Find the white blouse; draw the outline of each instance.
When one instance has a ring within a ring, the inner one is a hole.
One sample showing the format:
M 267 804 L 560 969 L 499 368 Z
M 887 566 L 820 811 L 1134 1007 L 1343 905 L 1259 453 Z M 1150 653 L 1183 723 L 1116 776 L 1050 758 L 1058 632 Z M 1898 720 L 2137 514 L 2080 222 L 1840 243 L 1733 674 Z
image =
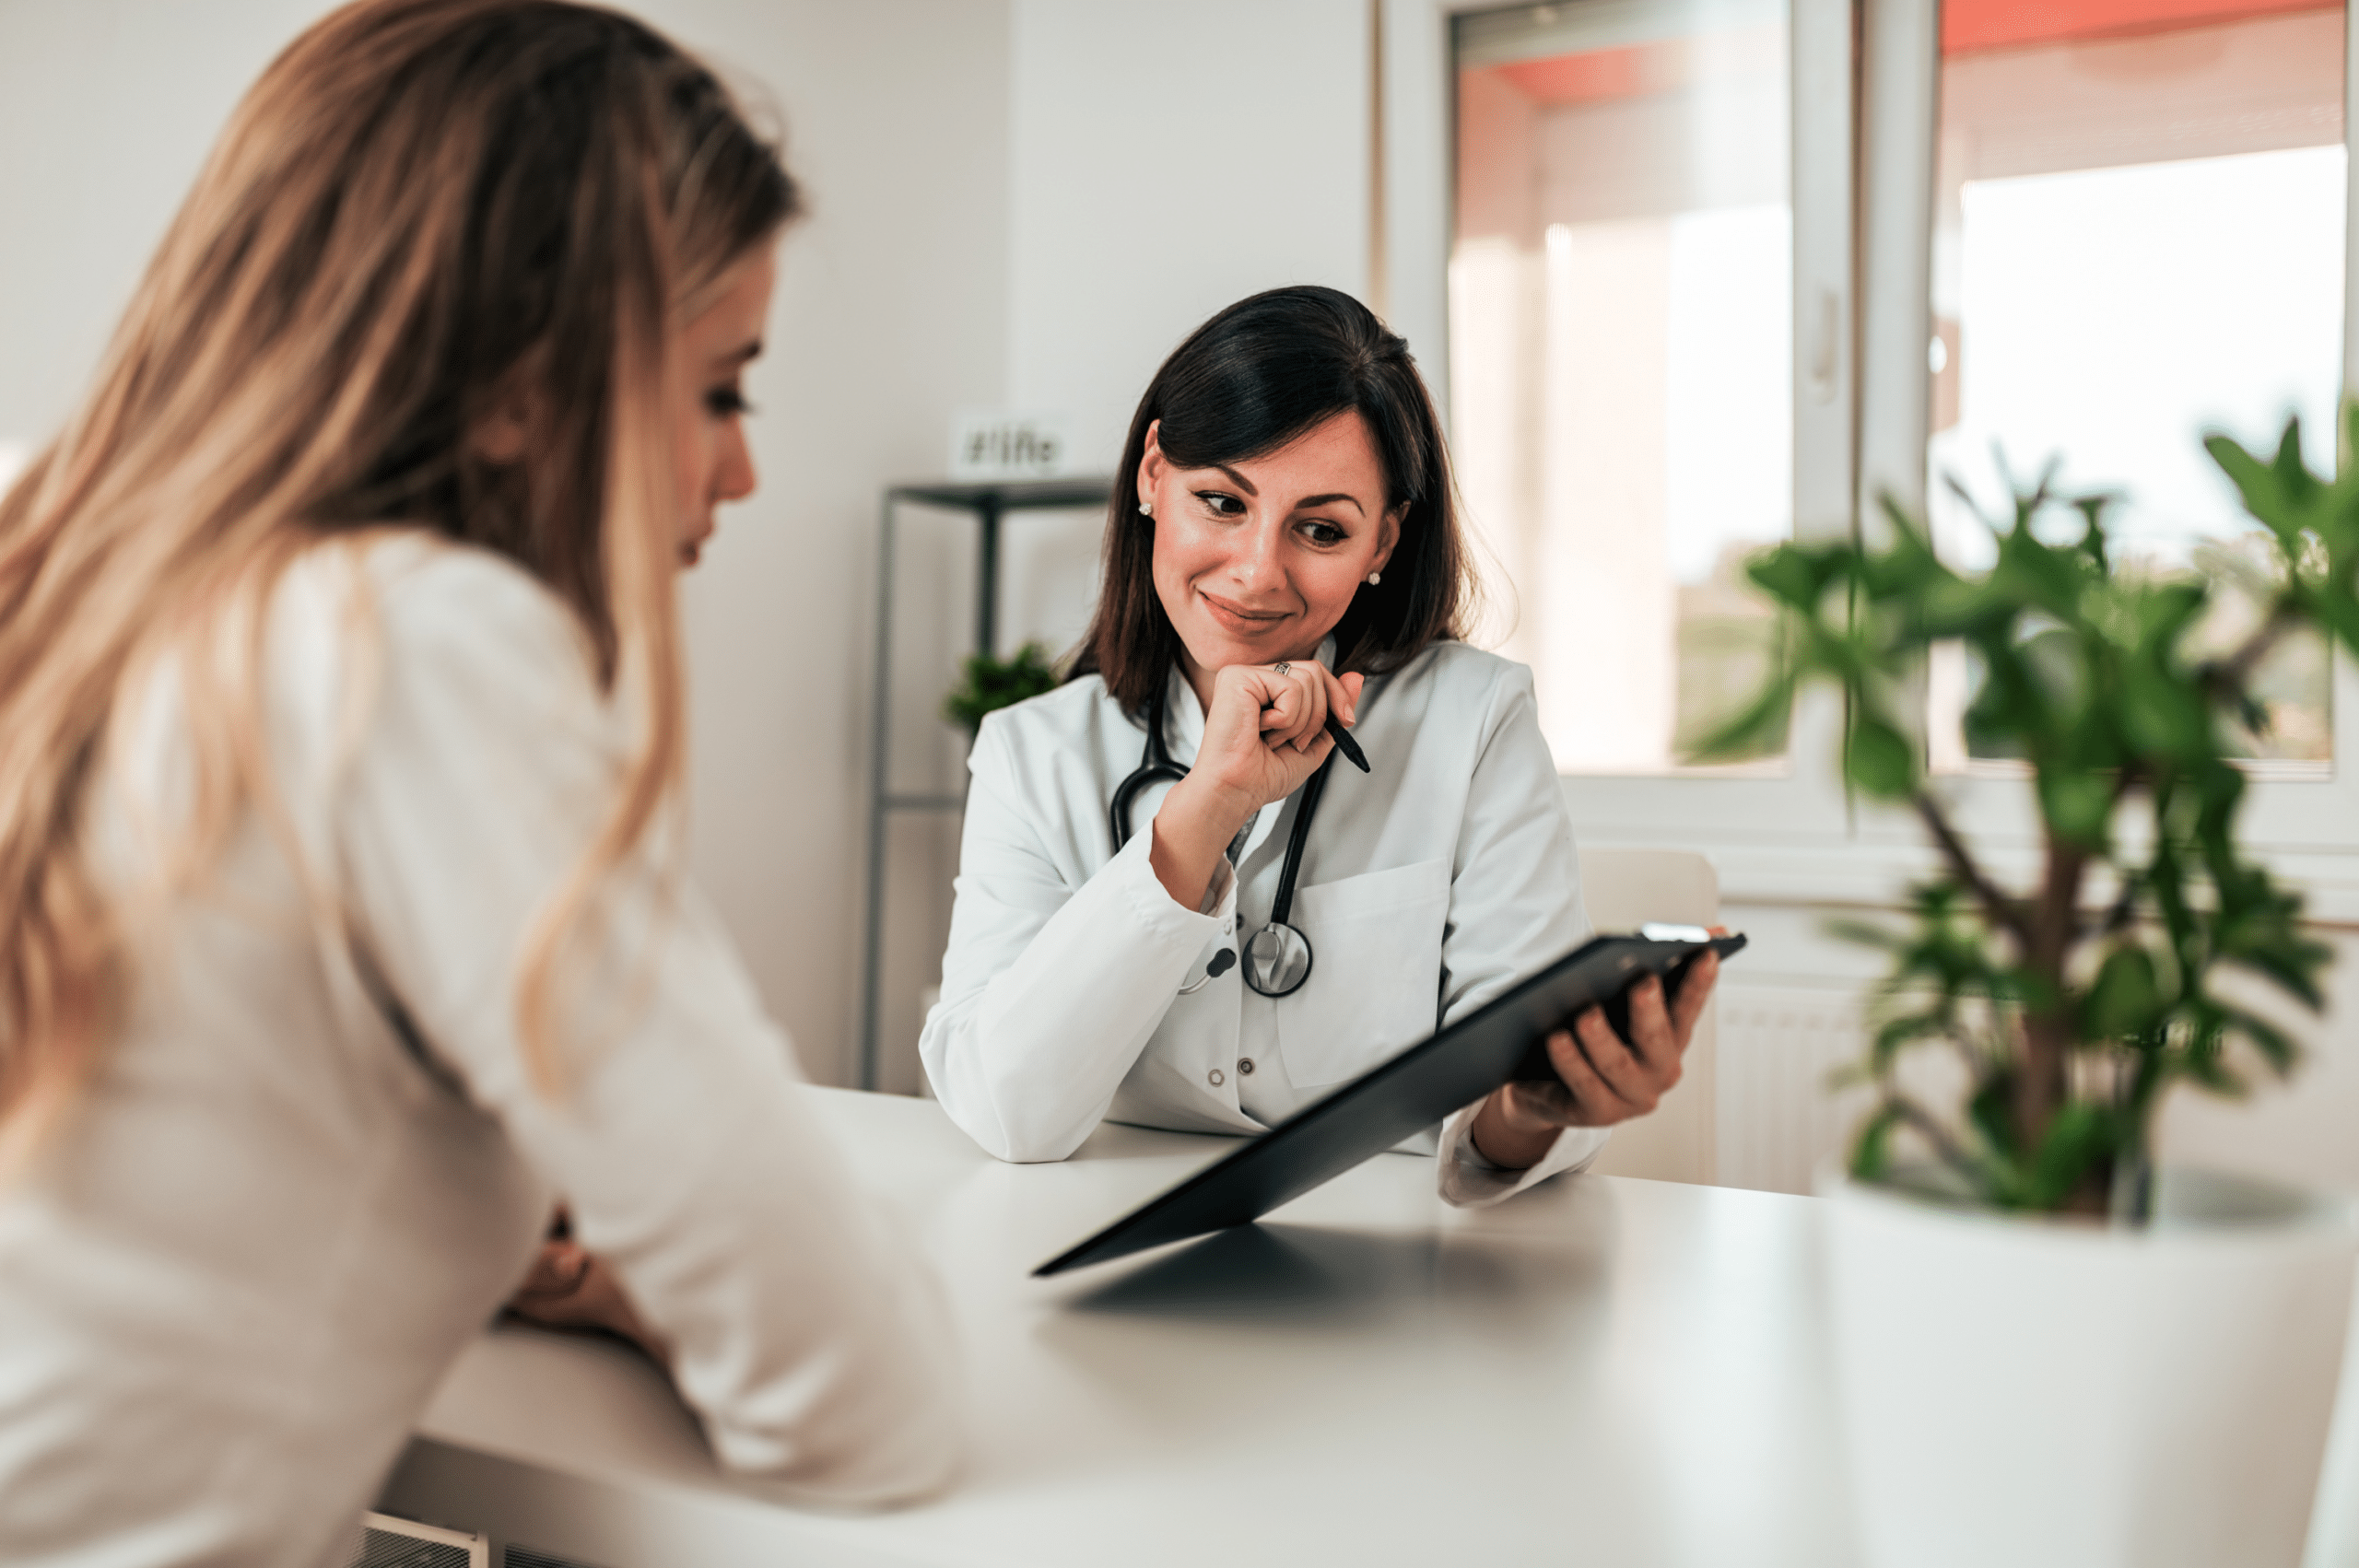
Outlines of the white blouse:
M 1013 1162 L 1064 1159 L 1102 1117 L 1186 1131 L 1254 1132 L 1483 1004 L 1576 946 L 1587 935 L 1569 819 L 1535 711 L 1528 668 L 1449 641 L 1365 686 L 1354 731 L 1374 771 L 1336 763 L 1308 835 L 1291 920 L 1313 943 L 1313 968 L 1299 991 L 1273 1000 L 1249 989 L 1236 965 L 1205 982 L 1213 957 L 1269 920 L 1299 795 L 1265 806 L 1250 825 L 1233 874 L 1219 869 L 1201 910 L 1179 906 L 1150 866 L 1153 818 L 1168 785 L 1141 790 L 1128 843 L 1118 850 L 1108 812 L 1112 792 L 1141 763 L 1145 734 L 1093 675 L 986 718 L 973 750 L 960 870 L 939 1003 L 926 1022 L 920 1050 L 933 1090 L 952 1117 L 992 1154 Z M 1441 1193 L 1455 1203 L 1488 1202 L 1595 1158 L 1605 1131 L 1568 1129 L 1531 1171 L 1497 1172 L 1473 1150 L 1471 1106 L 1449 1119 L 1439 1139 Z M 1190 763 L 1203 736 L 1203 710 L 1175 670 L 1166 688 L 1166 739 L 1175 762 Z
M 513 980 L 522 933 L 583 854 L 612 801 L 627 730 L 593 683 L 585 637 L 541 584 L 491 554 L 407 536 L 314 550 L 290 569 L 270 604 L 262 673 L 276 829 L 250 811 L 210 883 L 134 923 L 123 1016 L 61 1135 L 28 1179 L 0 1195 L 0 1562 L 115 1568 L 171 1562 L 314 1565 L 333 1559 L 449 1364 L 522 1279 L 557 1198 L 569 1202 L 580 1241 L 612 1262 L 645 1320 L 673 1346 L 676 1378 L 725 1463 L 770 1476 L 788 1497 L 885 1502 L 937 1488 L 960 1445 L 950 1334 L 937 1283 L 845 1171 L 798 1087 L 793 1060 L 710 909 L 672 874 L 668 835 L 620 874 L 591 950 L 568 978 L 562 1093 L 533 1087 L 514 1033 Z M 181 679 L 168 670 L 137 700 L 126 743 L 106 758 L 90 819 L 101 864 L 123 889 L 156 862 L 151 825 L 184 806 L 192 762 Z

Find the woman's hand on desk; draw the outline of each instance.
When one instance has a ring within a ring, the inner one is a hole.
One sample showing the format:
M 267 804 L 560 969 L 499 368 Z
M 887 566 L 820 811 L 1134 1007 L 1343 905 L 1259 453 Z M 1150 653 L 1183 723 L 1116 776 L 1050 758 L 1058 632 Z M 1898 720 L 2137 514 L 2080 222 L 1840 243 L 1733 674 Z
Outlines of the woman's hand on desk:
M 633 1341 L 661 1364 L 670 1363 L 666 1348 L 638 1316 L 612 1270 L 568 1236 L 554 1235 L 547 1239 L 525 1279 L 505 1305 L 508 1312 L 543 1327 L 605 1329 Z
M 1231 665 L 1216 673 L 1201 744 L 1186 778 L 1174 785 L 1156 813 L 1150 859 L 1159 880 L 1175 900 L 1191 910 L 1200 907 L 1218 860 L 1240 828 L 1267 803 L 1291 796 L 1327 759 L 1334 742 L 1322 731 L 1331 710 L 1350 726 L 1365 678 L 1356 673 L 1337 676 L 1313 660 L 1273 665 Z
M 1545 1155 L 1563 1128 L 1606 1127 L 1649 1113 L 1681 1077 L 1683 1057 L 1718 977 L 1719 956 L 1708 950 L 1686 970 L 1675 998 L 1667 1003 L 1661 980 L 1650 976 L 1630 990 L 1630 1040 L 1616 1035 L 1602 1008 L 1590 1007 L 1548 1038 L 1549 1055 L 1561 1081 L 1553 1084 L 1510 1083 L 1493 1093 L 1477 1113 L 1472 1131 L 1474 1147 L 1490 1164 L 1509 1171 L 1528 1168 Z

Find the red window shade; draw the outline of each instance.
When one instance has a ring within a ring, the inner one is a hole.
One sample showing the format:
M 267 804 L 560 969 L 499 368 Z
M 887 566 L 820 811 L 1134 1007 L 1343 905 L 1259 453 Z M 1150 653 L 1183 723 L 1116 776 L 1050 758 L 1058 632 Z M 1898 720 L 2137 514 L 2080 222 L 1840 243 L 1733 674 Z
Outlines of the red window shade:
M 2340 5 L 2311 0 L 1948 0 L 1942 6 L 1942 41 L 1944 55 L 1949 55 L 2215 25 L 2250 18 L 2309 11 L 2342 9 Z

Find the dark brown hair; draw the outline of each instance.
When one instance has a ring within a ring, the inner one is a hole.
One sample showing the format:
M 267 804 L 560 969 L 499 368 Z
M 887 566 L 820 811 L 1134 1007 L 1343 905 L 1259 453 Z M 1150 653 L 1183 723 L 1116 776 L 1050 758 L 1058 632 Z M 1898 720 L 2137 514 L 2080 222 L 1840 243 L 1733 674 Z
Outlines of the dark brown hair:
M 1459 526 L 1447 451 L 1431 397 L 1402 339 L 1351 296 L 1324 287 L 1298 286 L 1267 291 L 1229 306 L 1202 325 L 1163 363 L 1141 398 L 1126 441 L 1109 512 L 1101 593 L 1070 678 L 1097 673 L 1126 712 L 1139 713 L 1167 676 L 1181 645 L 1153 583 L 1155 521 L 1137 510 L 1136 479 L 1152 424 L 1165 456 L 1183 469 L 1241 462 L 1277 450 L 1334 415 L 1356 411 L 1364 420 L 1383 468 L 1387 510 L 1402 510 L 1400 538 L 1379 584 L 1362 588 L 1334 629 L 1337 669 L 1377 673 L 1399 668 L 1436 640 L 1458 637 L 1471 593 L 1470 563 Z

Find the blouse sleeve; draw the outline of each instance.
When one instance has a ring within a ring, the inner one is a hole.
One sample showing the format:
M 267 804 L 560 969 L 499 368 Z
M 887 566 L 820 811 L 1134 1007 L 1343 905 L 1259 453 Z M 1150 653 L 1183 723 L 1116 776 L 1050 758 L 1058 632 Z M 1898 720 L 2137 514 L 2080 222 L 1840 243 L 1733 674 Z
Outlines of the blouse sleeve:
M 628 743 L 615 708 L 596 693 L 582 635 L 555 597 L 505 564 L 448 550 L 379 591 L 380 675 L 370 720 L 338 798 L 337 837 L 354 937 L 428 1047 L 570 1207 L 579 1240 L 612 1262 L 642 1316 L 671 1346 L 676 1380 L 725 1464 L 775 1478 L 789 1493 L 843 1503 L 886 1503 L 929 1492 L 945 1481 L 961 1445 L 951 1332 L 938 1284 L 872 1199 L 859 1190 L 804 1097 L 786 1039 L 769 1020 L 717 919 L 679 876 L 676 839 L 660 831 L 608 879 L 553 988 L 550 1035 L 560 1086 L 546 1093 L 528 1071 L 516 1024 L 516 967 L 524 934 L 581 860 L 614 798 Z
M 1442 1021 L 1444 1027 L 1486 1004 L 1516 983 L 1568 953 L 1589 935 L 1570 821 L 1551 752 L 1538 724 L 1530 671 L 1511 664 L 1493 690 L 1493 711 L 1470 785 L 1454 857 L 1450 910 L 1443 944 Z M 1451 1116 L 1438 1141 L 1440 1193 L 1454 1205 L 1479 1206 L 1496 1201 L 1560 1172 L 1584 1167 L 1602 1151 L 1609 1129 L 1570 1129 L 1560 1132 L 1545 1156 L 1526 1171 L 1501 1171 L 1480 1159 L 1470 1134 L 1479 1102 Z
M 974 751 L 949 941 L 943 963 L 941 1000 L 925 1024 L 919 1048 L 930 1082 L 945 1112 L 986 1151 L 1007 1162 L 1058 1161 L 1069 1156 L 1103 1117 L 1118 1088 L 1155 1033 L 1199 954 L 1234 915 L 1235 878 L 1222 862 L 1199 910 L 1185 909 L 1165 890 L 1149 862 L 1154 825 L 1145 823 L 1108 862 L 1075 886 L 1050 854 L 1011 752 L 1007 715 L 992 714 L 980 728 Z

